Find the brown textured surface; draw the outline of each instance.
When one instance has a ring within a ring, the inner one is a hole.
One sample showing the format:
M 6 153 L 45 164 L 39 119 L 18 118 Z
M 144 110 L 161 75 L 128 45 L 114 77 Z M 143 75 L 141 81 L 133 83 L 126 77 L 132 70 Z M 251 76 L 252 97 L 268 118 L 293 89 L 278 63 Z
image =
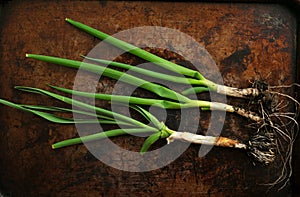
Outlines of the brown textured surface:
M 12 88 L 16 85 L 22 85 L 47 88 L 45 84 L 53 84 L 71 89 L 76 72 L 70 69 L 25 59 L 25 53 L 38 53 L 77 59 L 79 54 L 85 54 L 97 44 L 97 40 L 65 23 L 64 18 L 68 17 L 82 22 L 111 34 L 133 27 L 147 25 L 158 25 L 177 29 L 191 36 L 205 46 L 219 66 L 226 85 L 238 87 L 247 87 L 252 80 L 262 78 L 272 85 L 289 84 L 295 80 L 296 52 L 295 46 L 296 30 L 296 20 L 287 8 L 276 5 L 244 4 L 223 4 L 155 2 L 66 2 L 62 3 L 38 1 L 32 3 L 18 2 L 5 3 L 1 19 L 1 54 L 0 58 L 1 88 L 0 97 L 18 102 L 53 104 L 53 100 L 18 92 Z M 177 160 L 161 169 L 143 173 L 135 173 L 120 171 L 107 166 L 94 158 L 83 145 L 54 151 L 50 145 L 54 142 L 76 136 L 76 129 L 72 126 L 63 126 L 50 123 L 27 113 L 1 106 L 0 159 L 0 190 L 7 194 L 20 195 L 44 195 L 59 196 L 93 194 L 108 196 L 114 195 L 129 196 L 149 195 L 158 196 L 190 195 L 197 196 L 244 196 L 265 194 L 267 187 L 263 183 L 273 181 L 280 172 L 275 164 L 266 167 L 260 166 L 253 166 L 250 160 L 243 152 L 229 149 L 215 148 L 204 158 L 198 158 L 198 146 L 192 146 Z M 242 132 L 249 132 L 243 125 L 248 124 L 241 118 L 228 114 L 222 136 L 243 136 Z M 129 137 L 117 139 L 119 143 L 126 147 L 137 148 L 142 144 Z M 288 186 L 279 192 L 274 187 L 267 195 L 288 195 L 292 189 Z M 110 88 L 104 88 L 102 92 L 109 92 Z M 109 87 L 113 82 L 107 81 Z

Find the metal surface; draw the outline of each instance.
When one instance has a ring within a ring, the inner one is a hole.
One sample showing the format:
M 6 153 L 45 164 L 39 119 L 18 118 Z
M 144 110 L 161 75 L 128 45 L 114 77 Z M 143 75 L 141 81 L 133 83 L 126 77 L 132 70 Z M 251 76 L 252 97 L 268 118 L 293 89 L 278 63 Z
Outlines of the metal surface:
M 25 59 L 25 53 L 33 53 L 57 56 L 80 60 L 79 55 L 88 53 L 99 41 L 67 24 L 63 18 L 69 17 L 111 34 L 134 27 L 148 25 L 163 26 L 177 29 L 191 36 L 207 49 L 218 65 L 226 85 L 237 87 L 248 87 L 255 79 L 264 79 L 271 85 L 289 84 L 295 81 L 296 55 L 296 19 L 287 8 L 278 5 L 248 4 L 227 4 L 156 2 L 118 2 L 114 1 L 104 2 L 55 2 L 37 1 L 29 3 L 25 1 L 15 1 L 4 4 L 1 19 L 0 62 L 1 68 L 0 97 L 20 103 L 58 104 L 54 100 L 19 92 L 12 88 L 17 85 L 24 85 L 48 89 L 47 83 L 71 89 L 77 71 L 32 60 Z M 215 147 L 206 157 L 198 158 L 199 145 L 193 145 L 177 160 L 163 168 L 145 173 L 136 173 L 120 171 L 105 165 L 93 157 L 83 145 L 70 147 L 59 150 L 51 150 L 51 144 L 77 135 L 74 126 L 53 124 L 32 115 L 6 107 L 0 106 L 1 131 L 0 136 L 0 190 L 7 194 L 20 195 L 50 195 L 57 196 L 94 194 L 106 196 L 137 196 L 141 195 L 166 196 L 182 195 L 197 196 L 247 196 L 264 194 L 269 187 L 262 184 L 272 182 L 280 173 L 280 168 L 276 163 L 268 166 L 255 166 L 243 151 Z M 245 140 L 252 130 L 245 127 L 249 122 L 239 117 L 227 114 L 223 136 L 237 136 Z M 138 150 L 144 141 L 136 141 L 136 137 L 121 137 L 115 139 L 115 142 L 130 149 Z M 284 189 L 278 192 L 276 187 L 270 190 L 266 195 L 288 195 L 291 191 L 289 183 Z M 105 79 L 104 86 L 100 91 L 108 93 L 112 90 L 114 81 Z M 176 127 L 176 113 L 173 120 L 169 121 L 170 127 Z M 207 126 L 205 118 L 201 121 L 204 131 Z M 163 145 L 166 141 L 161 141 L 158 145 Z M 234 102 L 230 98 L 228 102 Z

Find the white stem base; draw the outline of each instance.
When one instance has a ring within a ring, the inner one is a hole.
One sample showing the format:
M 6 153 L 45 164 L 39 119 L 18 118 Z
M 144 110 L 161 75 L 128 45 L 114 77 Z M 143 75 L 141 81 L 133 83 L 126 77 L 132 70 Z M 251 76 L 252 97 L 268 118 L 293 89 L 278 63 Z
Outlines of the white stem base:
M 262 118 L 254 113 L 241 108 L 232 106 L 227 104 L 215 102 L 211 102 L 210 107 L 211 110 L 217 110 L 229 112 L 234 113 L 236 113 L 240 115 L 250 119 L 256 122 L 258 122 L 262 121 Z
M 168 144 L 174 141 L 175 140 L 179 140 L 188 142 L 196 144 L 212 145 L 226 147 L 231 147 L 235 148 L 246 149 L 247 147 L 245 144 L 241 143 L 236 140 L 231 139 L 223 137 L 219 137 L 207 136 L 200 135 L 186 132 L 173 132 L 167 139 Z
M 218 93 L 230 96 L 242 98 L 253 97 L 255 97 L 259 95 L 259 90 L 255 88 L 245 88 L 239 89 L 241 88 L 235 88 L 222 85 L 218 85 L 217 88 L 217 93 Z

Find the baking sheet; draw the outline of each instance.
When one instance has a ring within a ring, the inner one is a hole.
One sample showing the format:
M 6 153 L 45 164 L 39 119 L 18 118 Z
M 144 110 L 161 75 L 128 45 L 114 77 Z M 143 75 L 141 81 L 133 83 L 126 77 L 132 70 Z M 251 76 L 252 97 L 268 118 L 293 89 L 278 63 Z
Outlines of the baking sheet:
M 14 1 L 3 4 L 1 20 L 1 84 L 1 98 L 23 103 L 58 104 L 52 100 L 19 92 L 12 88 L 17 85 L 33 86 L 47 89 L 46 83 L 68 88 L 72 88 L 76 72 L 70 69 L 25 59 L 25 53 L 38 53 L 80 60 L 79 55 L 87 53 L 100 41 L 66 24 L 64 18 L 69 17 L 111 34 L 139 26 L 161 26 L 176 29 L 189 35 L 206 48 L 219 67 L 226 85 L 241 87 L 249 86 L 251 81 L 262 78 L 272 85 L 288 84 L 296 81 L 296 39 L 296 19 L 287 8 L 274 4 L 216 4 L 193 2 L 124 2 L 120 1 L 55 2 L 37 1 L 29 3 L 25 1 Z M 126 172 L 112 168 L 100 162 L 92 156 L 84 146 L 76 146 L 54 151 L 50 146 L 54 142 L 76 136 L 76 130 L 73 126 L 53 124 L 27 113 L 1 106 L 0 161 L 1 190 L 6 194 L 45 195 L 83 195 L 87 193 L 107 196 L 116 195 L 165 195 L 170 196 L 187 194 L 196 196 L 208 196 L 257 195 L 265 193 L 268 187 L 262 184 L 274 181 L 280 172 L 277 165 L 261 166 L 254 166 L 244 152 L 229 149 L 215 148 L 205 157 L 198 157 L 199 146 L 193 145 L 176 160 L 167 166 L 153 171 L 141 173 Z M 227 114 L 223 135 L 244 136 L 249 130 L 242 126 L 248 124 L 244 119 Z M 137 142 L 135 138 L 116 138 L 116 143 L 129 148 L 139 148 L 143 141 Z M 291 189 L 289 184 L 278 193 L 276 187 L 271 189 L 268 194 L 289 194 Z M 99 91 L 109 92 L 114 83 L 110 80 L 106 80 L 107 88 Z M 162 146 L 166 142 L 160 142 Z

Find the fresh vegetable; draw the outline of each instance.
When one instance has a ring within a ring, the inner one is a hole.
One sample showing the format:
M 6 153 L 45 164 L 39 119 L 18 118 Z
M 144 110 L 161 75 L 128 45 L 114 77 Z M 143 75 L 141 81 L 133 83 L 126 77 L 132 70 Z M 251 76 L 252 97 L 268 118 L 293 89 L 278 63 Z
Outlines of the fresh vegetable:
M 80 108 L 79 110 L 49 106 L 25 105 L 17 104 L 4 100 L 0 99 L 0 103 L 17 109 L 32 113 L 52 122 L 63 124 L 79 124 L 95 123 L 106 124 L 125 125 L 127 128 L 119 128 L 80 137 L 69 139 L 53 144 L 51 148 L 56 149 L 78 144 L 91 142 L 96 140 L 123 135 L 142 133 L 150 133 L 143 145 L 140 152 L 143 154 L 150 148 L 150 146 L 160 139 L 165 138 L 167 139 L 168 144 L 176 140 L 184 141 L 189 143 L 210 145 L 242 149 L 246 151 L 255 161 L 266 164 L 270 163 L 275 159 L 274 145 L 266 135 L 262 133 L 253 135 L 249 141 L 244 143 L 230 138 L 222 137 L 207 136 L 186 132 L 175 131 L 170 129 L 149 112 L 138 106 L 130 106 L 135 110 L 151 124 L 146 124 L 135 119 L 125 116 L 121 114 L 87 104 L 80 101 L 37 88 L 17 86 L 16 89 L 33 93 L 42 94 Z M 83 119 L 79 120 L 75 118 L 66 118 L 61 116 L 55 115 L 56 112 L 73 113 L 81 114 L 92 118 Z

